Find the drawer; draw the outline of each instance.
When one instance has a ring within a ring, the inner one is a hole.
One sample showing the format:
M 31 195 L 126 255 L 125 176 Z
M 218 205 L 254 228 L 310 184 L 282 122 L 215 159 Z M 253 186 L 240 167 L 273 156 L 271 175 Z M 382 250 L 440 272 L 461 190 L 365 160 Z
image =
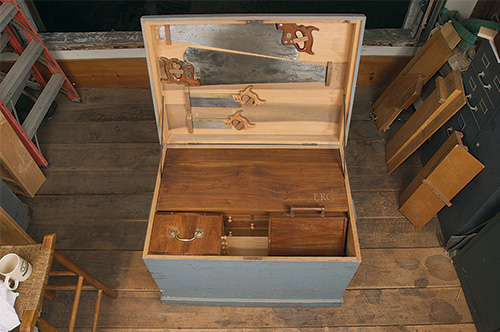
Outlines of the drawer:
M 471 65 L 477 73 L 489 71 L 490 72 L 500 72 L 500 66 L 497 62 L 491 46 L 488 41 L 483 41 L 478 48 L 475 56 L 471 64 Z
M 269 255 L 292 256 L 340 256 L 344 255 L 347 218 L 345 214 L 338 213 L 327 215 L 312 215 L 306 214 L 298 216 L 291 214 L 272 214 L 269 219 Z
M 500 64 L 496 63 L 496 58 L 489 43 L 483 42 L 480 46 L 477 53 L 472 63 L 472 70 L 469 69 L 465 75 L 470 74 L 475 75 L 478 85 L 478 86 L 483 88 L 488 99 L 495 109 L 499 108 L 500 104 Z
M 228 215 L 224 215 L 224 231 L 225 235 L 230 236 L 268 236 L 268 222 L 269 216 L 266 214 L 248 214 L 244 215 L 234 214 L 230 214 Z
M 221 238 L 223 231 L 223 223 L 222 214 L 181 213 L 165 212 L 157 212 L 154 217 L 149 247 L 149 254 L 154 255 L 220 255 L 221 251 Z
M 467 107 L 473 114 L 477 122 L 477 124 L 480 129 L 484 128 L 488 122 L 495 112 L 495 108 L 491 102 L 484 89 L 477 75 L 474 70 L 469 70 L 464 76 L 464 86 L 466 94 Z

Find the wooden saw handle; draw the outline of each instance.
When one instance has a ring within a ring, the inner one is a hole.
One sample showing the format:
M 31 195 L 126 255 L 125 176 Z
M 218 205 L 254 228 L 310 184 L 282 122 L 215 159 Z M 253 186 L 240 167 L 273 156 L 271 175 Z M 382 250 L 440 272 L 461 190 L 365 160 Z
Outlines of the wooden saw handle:
M 307 26 L 302 25 L 298 26 L 297 24 L 291 23 L 279 23 L 275 25 L 277 29 L 283 29 L 282 43 L 285 45 L 294 45 L 299 52 L 305 52 L 312 55 L 315 54 L 312 52 L 313 40 L 312 31 L 319 31 L 319 29 L 313 26 Z
M 160 64 L 162 64 L 164 69 L 165 78 L 160 78 L 160 81 L 166 83 L 171 83 L 182 84 L 186 86 L 201 86 L 201 82 L 199 79 L 195 79 L 194 71 L 194 67 L 189 63 L 183 61 L 176 58 L 172 58 L 160 57 Z

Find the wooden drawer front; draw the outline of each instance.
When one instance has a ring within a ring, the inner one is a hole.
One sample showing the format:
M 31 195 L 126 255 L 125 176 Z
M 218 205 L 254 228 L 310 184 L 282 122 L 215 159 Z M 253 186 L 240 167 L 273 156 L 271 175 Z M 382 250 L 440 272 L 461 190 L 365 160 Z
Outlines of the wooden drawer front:
M 290 256 L 343 256 L 345 251 L 345 235 L 347 218 L 343 214 L 334 216 L 316 217 L 291 217 L 287 215 L 272 215 L 269 220 L 269 255 Z
M 154 218 L 149 249 L 149 254 L 158 254 L 162 255 L 166 254 L 177 255 L 220 255 L 221 249 L 221 240 L 223 225 L 222 214 L 216 214 L 179 213 L 161 212 L 157 212 Z M 195 237 L 195 231 L 200 230 L 204 233 L 201 237 Z M 178 240 L 172 232 L 172 231 L 177 230 L 177 237 L 186 241 Z

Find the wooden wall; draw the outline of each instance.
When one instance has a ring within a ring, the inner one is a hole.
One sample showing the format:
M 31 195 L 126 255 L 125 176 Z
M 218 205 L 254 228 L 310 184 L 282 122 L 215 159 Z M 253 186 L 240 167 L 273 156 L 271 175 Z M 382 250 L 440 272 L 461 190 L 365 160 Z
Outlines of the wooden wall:
M 127 58 L 113 59 L 70 60 L 60 60 L 59 64 L 77 88 L 129 87 L 149 87 L 149 83 L 146 58 Z M 409 61 L 410 57 L 395 57 L 365 56 L 361 57 L 358 80 L 358 85 L 372 85 L 385 86 L 389 84 Z M 11 63 L 5 62 L 1 64 L 2 71 L 6 71 Z

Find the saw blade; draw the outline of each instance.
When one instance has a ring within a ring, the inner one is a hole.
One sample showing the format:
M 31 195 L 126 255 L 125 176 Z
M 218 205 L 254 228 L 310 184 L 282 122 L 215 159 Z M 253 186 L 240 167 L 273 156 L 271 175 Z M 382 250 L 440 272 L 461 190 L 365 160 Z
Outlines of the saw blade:
M 235 84 L 268 83 L 311 82 L 325 82 L 327 73 L 327 67 L 325 66 L 301 62 L 227 52 L 193 48 L 187 48 L 184 55 L 184 60 L 194 66 L 194 72 L 196 79 L 200 79 L 202 85 Z
M 225 119 L 193 119 L 193 128 L 198 129 L 231 129 L 231 126 L 226 125 L 224 122 Z
M 232 95 L 228 94 L 226 95 L 208 96 L 194 95 L 194 94 L 190 96 L 191 107 L 222 107 L 237 108 L 241 107 L 241 103 L 235 101 Z
M 282 41 L 283 31 L 276 28 L 275 24 L 199 24 L 195 25 L 173 25 L 169 26 L 170 32 L 170 38 L 172 41 L 192 44 L 250 53 L 272 56 L 295 60 L 299 58 L 299 51 L 292 45 L 283 45 Z M 166 37 L 165 26 L 160 27 L 159 35 Z

